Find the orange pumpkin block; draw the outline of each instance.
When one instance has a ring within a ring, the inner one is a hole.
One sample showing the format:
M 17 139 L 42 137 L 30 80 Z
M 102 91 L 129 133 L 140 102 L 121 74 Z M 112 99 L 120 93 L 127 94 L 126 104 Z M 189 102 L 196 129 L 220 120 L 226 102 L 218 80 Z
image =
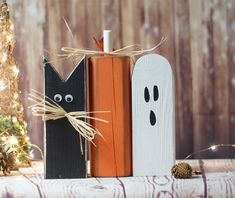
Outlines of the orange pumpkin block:
M 96 146 L 91 145 L 91 151 L 90 155 L 91 165 L 91 176 L 105 177 L 126 176 L 130 176 L 132 173 L 132 163 L 131 126 L 131 94 L 130 71 L 130 57 L 108 56 L 96 56 L 94 57 L 90 57 L 88 61 L 89 79 L 88 94 L 89 92 L 89 103 L 90 111 L 111 111 L 108 113 L 98 113 L 93 116 L 100 118 L 107 120 L 110 123 L 104 123 L 96 121 L 91 121 L 91 124 L 99 130 L 103 136 L 103 138 L 99 136 L 95 136 L 94 142 Z

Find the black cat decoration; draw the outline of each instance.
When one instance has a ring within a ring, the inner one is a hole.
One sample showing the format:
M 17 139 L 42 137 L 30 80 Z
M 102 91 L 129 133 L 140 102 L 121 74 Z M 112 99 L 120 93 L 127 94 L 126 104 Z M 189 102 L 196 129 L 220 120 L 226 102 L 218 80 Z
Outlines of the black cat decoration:
M 86 178 L 86 148 L 87 148 L 85 139 L 81 136 L 79 134 L 71 124 L 66 117 L 54 120 L 47 120 L 45 123 L 45 145 L 45 178 L 49 179 L 70 178 Z M 68 78 L 69 79 L 63 80 L 51 64 L 43 57 L 45 83 L 44 84 L 45 96 L 46 96 L 59 105 L 67 112 L 85 111 L 86 109 L 85 70 L 85 59 L 81 60 L 75 67 L 75 68 Z

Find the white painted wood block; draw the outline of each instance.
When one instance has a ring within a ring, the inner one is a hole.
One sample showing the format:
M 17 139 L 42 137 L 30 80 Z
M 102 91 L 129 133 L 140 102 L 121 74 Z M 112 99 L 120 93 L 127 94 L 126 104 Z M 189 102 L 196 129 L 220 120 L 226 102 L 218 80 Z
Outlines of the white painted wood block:
M 156 54 L 149 54 L 138 59 L 134 67 L 132 79 L 132 119 L 133 127 L 132 125 L 133 133 L 133 176 L 140 176 L 169 175 L 171 168 L 175 162 L 175 109 L 174 86 L 173 72 L 169 63 L 164 57 Z

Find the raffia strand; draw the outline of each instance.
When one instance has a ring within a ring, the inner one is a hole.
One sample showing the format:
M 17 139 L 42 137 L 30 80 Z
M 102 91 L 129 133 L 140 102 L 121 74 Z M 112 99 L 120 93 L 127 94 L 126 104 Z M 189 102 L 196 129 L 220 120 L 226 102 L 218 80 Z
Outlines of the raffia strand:
M 117 50 L 112 51 L 107 53 L 107 52 L 92 50 L 83 49 L 67 47 L 62 47 L 61 50 L 65 53 L 58 56 L 67 57 L 78 57 L 88 55 L 110 55 L 129 56 L 136 56 L 152 52 L 158 48 L 162 43 L 166 41 L 166 38 L 164 36 L 159 43 L 153 47 L 149 49 L 143 49 L 143 47 L 141 45 L 135 44 L 124 47 Z

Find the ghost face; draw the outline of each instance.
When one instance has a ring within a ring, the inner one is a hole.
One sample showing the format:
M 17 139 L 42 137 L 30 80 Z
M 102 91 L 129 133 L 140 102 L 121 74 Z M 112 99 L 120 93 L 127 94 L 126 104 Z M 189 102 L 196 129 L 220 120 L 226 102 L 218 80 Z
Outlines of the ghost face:
M 136 62 L 133 73 L 132 80 L 132 100 L 133 146 L 133 176 L 152 176 L 160 174 L 169 174 L 171 166 L 174 164 L 174 135 L 175 131 L 174 120 L 174 97 L 173 76 L 171 68 L 168 62 L 164 57 L 154 54 L 143 56 Z

